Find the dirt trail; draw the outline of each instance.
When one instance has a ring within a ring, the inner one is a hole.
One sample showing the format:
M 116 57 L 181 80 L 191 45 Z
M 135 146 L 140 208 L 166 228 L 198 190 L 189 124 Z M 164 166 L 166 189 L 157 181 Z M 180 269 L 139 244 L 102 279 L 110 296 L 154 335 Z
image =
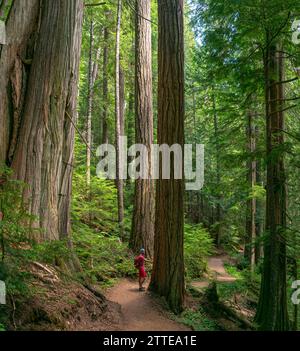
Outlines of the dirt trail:
M 126 331 L 188 331 L 190 329 L 168 318 L 167 314 L 157 302 L 152 298 L 148 292 L 139 292 L 137 282 L 125 279 L 120 281 L 120 283 L 114 287 L 108 290 L 107 297 L 109 300 L 117 303 L 121 306 L 121 310 L 123 319 L 118 327 L 119 330 Z
M 209 258 L 208 263 L 208 268 L 210 272 L 211 278 L 217 281 L 218 282 L 230 283 L 236 281 L 236 278 L 233 277 L 227 273 L 224 267 L 224 263 L 229 261 L 229 260 L 228 256 L 224 255 L 220 255 L 222 256 L 217 256 Z M 197 288 L 203 288 L 208 287 L 210 280 L 211 279 L 205 279 L 207 280 L 200 281 L 196 281 L 192 282 L 192 286 L 196 287 Z
M 118 304 L 121 306 L 121 315 L 122 317 L 117 326 L 115 326 L 116 330 L 131 331 L 187 331 L 191 329 L 170 319 L 167 312 L 152 298 L 148 292 L 139 292 L 137 282 L 123 278 L 117 285 L 110 289 L 108 291 L 106 295 L 109 300 Z M 211 257 L 208 261 L 208 266 L 210 273 L 210 277 L 205 280 L 192 282 L 192 285 L 197 288 L 204 288 L 208 286 L 211 279 L 214 279 L 219 282 L 233 282 L 237 279 L 228 274 L 225 270 L 224 263 L 229 261 L 229 258 L 225 255 L 218 255 L 220 256 Z

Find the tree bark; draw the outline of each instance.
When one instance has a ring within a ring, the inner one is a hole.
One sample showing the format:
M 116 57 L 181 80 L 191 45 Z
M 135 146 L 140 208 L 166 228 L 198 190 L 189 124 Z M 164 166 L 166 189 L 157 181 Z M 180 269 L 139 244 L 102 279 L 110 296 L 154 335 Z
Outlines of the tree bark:
M 282 46 L 278 44 L 271 44 L 266 55 L 265 60 L 266 92 L 266 114 L 267 151 L 266 220 L 266 236 L 264 242 L 264 262 L 260 296 L 256 320 L 261 330 L 279 330 L 281 331 L 289 329 L 289 321 L 287 309 L 286 278 L 286 194 L 284 159 L 282 148 L 284 141 L 284 115 L 282 103 L 284 96 L 284 88 L 282 83 L 284 80 L 284 62 Z
M 171 161 L 171 179 L 162 179 L 162 173 L 160 169 L 160 178 L 157 182 L 155 235 L 153 272 L 151 278 L 150 289 L 162 296 L 164 296 L 170 307 L 176 313 L 182 311 L 184 300 L 184 269 L 183 246 L 184 220 L 184 180 L 174 179 L 174 157 Z M 159 38 L 158 79 L 158 143 L 171 146 L 176 143 L 183 146 L 184 142 L 184 36 L 183 9 L 183 0 L 158 0 L 158 7 Z
M 102 127 L 102 144 L 107 144 L 108 142 L 108 89 L 108 55 L 109 45 L 108 41 L 109 37 L 109 31 L 108 27 L 104 27 L 104 39 L 103 60 L 103 106 Z
M 91 159 L 92 137 L 92 120 L 93 98 L 93 61 L 94 39 L 94 24 L 93 19 L 90 23 L 90 41 L 89 54 L 88 77 L 88 108 L 87 112 L 86 131 L 86 139 L 87 143 L 86 148 L 86 179 L 87 187 L 90 188 L 91 176 Z
M 246 128 L 248 144 L 248 150 L 250 159 L 247 166 L 248 170 L 247 179 L 249 190 L 249 194 L 252 197 L 247 200 L 246 225 L 246 232 L 245 243 L 244 256 L 247 263 L 252 271 L 255 264 L 255 251 L 256 229 L 256 200 L 251 194 L 253 189 L 256 184 L 256 160 L 252 158 L 255 151 L 256 146 L 254 118 L 253 112 L 249 110 L 247 118 L 247 128 Z
M 153 254 L 154 237 L 155 195 L 154 181 L 151 178 L 151 146 L 153 143 L 153 117 L 152 94 L 152 56 L 151 33 L 151 23 L 145 19 L 151 19 L 151 1 L 136 0 L 136 55 L 135 78 L 135 97 L 136 143 L 145 145 L 148 150 L 148 164 L 149 168 L 148 179 L 137 179 L 135 183 L 135 198 L 130 246 L 137 253 L 142 246 L 145 250 L 146 256 L 151 258 Z
M 120 238 L 124 238 L 124 196 L 123 189 L 124 185 L 123 181 L 120 176 L 121 167 L 120 160 L 120 137 L 122 134 L 122 127 L 124 128 L 122 120 L 122 110 L 120 98 L 120 35 L 121 25 L 122 5 L 122 1 L 118 0 L 117 20 L 116 37 L 116 55 L 115 59 L 116 63 L 115 74 L 115 112 L 116 134 L 116 180 L 118 203 L 118 218 Z
M 54 2 L 50 0 L 26 0 L 14 2 L 7 24 L 7 28 L 11 44 L 3 47 L 0 59 L 0 114 L 1 118 L 0 159 L 13 167 L 15 178 L 27 184 L 24 194 L 24 199 L 31 214 L 35 216 L 31 224 L 32 228 L 40 229 L 33 233 L 33 237 L 38 241 L 59 239 L 68 236 L 70 228 L 70 207 L 74 134 L 74 127 L 70 120 L 76 116 L 76 104 L 83 10 L 83 2 L 79 0 L 67 0 Z
M 220 158 L 220 154 L 219 135 L 218 119 L 216 107 L 216 101 L 214 93 L 213 96 L 213 102 L 214 124 L 215 143 L 216 153 L 216 176 L 217 188 L 221 188 L 220 187 L 221 179 Z M 221 220 L 222 222 L 221 201 L 222 197 L 221 197 L 219 189 L 217 189 L 217 194 L 216 198 L 217 202 L 216 211 L 216 215 L 215 219 L 217 223 L 216 230 L 215 243 L 217 248 L 221 247 L 220 246 L 221 236 L 221 225 L 222 227 Z
M 256 234 L 255 251 L 255 264 L 258 264 L 262 256 L 263 258 L 263 252 L 261 238 L 263 232 L 264 222 L 264 201 L 261 199 L 257 199 L 256 202 L 256 209 L 255 224 L 256 228 L 255 230 Z M 261 160 L 258 159 L 256 162 L 256 184 L 262 186 L 263 174 L 263 168 Z M 257 125 L 255 129 L 256 136 L 256 140 L 258 141 L 260 137 L 259 129 Z

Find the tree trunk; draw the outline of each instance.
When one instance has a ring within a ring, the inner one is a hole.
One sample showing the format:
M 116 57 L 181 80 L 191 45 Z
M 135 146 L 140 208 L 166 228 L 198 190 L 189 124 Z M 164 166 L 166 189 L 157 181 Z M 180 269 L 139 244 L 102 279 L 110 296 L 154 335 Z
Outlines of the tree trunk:
M 255 264 L 258 264 L 260 259 L 263 255 L 262 245 L 261 241 L 261 237 L 263 232 L 264 216 L 264 201 L 260 199 L 256 199 L 256 209 L 255 224 L 256 228 L 255 230 L 256 234 L 255 251 Z M 261 186 L 262 186 L 262 179 L 263 169 L 261 160 L 257 160 L 256 163 L 256 183 Z M 259 138 L 259 130 L 257 125 L 256 127 L 256 139 L 258 142 Z
M 119 76 L 120 74 L 119 81 L 119 92 L 120 110 L 120 136 L 124 136 L 125 134 L 125 81 L 124 72 L 121 66 L 120 67 Z
M 171 179 L 162 179 L 162 173 L 160 169 L 160 178 L 157 182 L 154 258 L 153 272 L 151 279 L 150 289 L 162 296 L 164 296 L 170 307 L 176 313 L 182 311 L 184 299 L 184 269 L 183 246 L 184 222 L 184 180 L 174 179 L 174 157 L 171 161 Z M 159 41 L 158 78 L 158 143 L 171 146 L 176 143 L 183 146 L 184 142 L 184 37 L 183 10 L 183 0 L 158 0 Z
M 0 159 L 13 167 L 15 178 L 28 184 L 24 192 L 24 199 L 31 214 L 35 216 L 32 222 L 32 228 L 41 229 L 33 233 L 33 237 L 38 241 L 59 239 L 68 236 L 70 227 L 70 207 L 74 134 L 74 127 L 70 120 L 76 116 L 76 104 L 83 10 L 83 2 L 79 0 L 52 1 L 48 0 L 37 1 L 33 0 L 14 1 L 7 24 L 7 29 L 11 44 L 3 47 L 0 59 L 0 101 L 1 135 Z
M 91 176 L 91 159 L 92 137 L 92 119 L 93 97 L 93 61 L 94 39 L 94 24 L 93 19 L 90 23 L 90 41 L 89 54 L 88 77 L 88 108 L 87 112 L 86 131 L 86 139 L 87 143 L 86 148 L 86 179 L 87 187 L 90 188 Z
M 142 144 L 148 148 L 149 172 L 148 179 L 137 179 L 135 183 L 135 198 L 131 237 L 130 240 L 130 245 L 133 250 L 138 252 L 141 247 L 145 248 L 146 256 L 153 257 L 154 233 L 154 227 L 155 193 L 154 182 L 151 178 L 151 146 L 153 142 L 153 117 L 152 94 L 152 57 L 151 34 L 151 23 L 145 19 L 151 19 L 151 1 L 136 0 L 136 60 L 135 83 L 136 139 L 136 144 Z
M 217 223 L 216 230 L 216 232 L 215 243 L 218 249 L 220 247 L 221 233 L 221 223 L 222 219 L 221 206 L 221 200 L 222 198 L 220 194 L 221 173 L 220 166 L 220 152 L 219 137 L 218 118 L 216 108 L 216 101 L 214 93 L 213 95 L 213 102 L 214 124 L 215 143 L 216 153 L 216 175 L 217 189 L 217 193 L 216 200 L 217 198 L 216 215 L 215 219 Z
M 247 118 L 247 126 L 246 130 L 247 134 L 249 156 L 250 160 L 248 162 L 248 170 L 247 179 L 249 190 L 249 195 L 252 197 L 247 200 L 246 225 L 245 247 L 244 252 L 244 256 L 247 263 L 252 270 L 255 264 L 255 250 L 256 228 L 256 200 L 251 194 L 253 189 L 256 184 L 256 160 L 253 159 L 253 155 L 255 151 L 256 146 L 254 118 L 252 111 L 249 111 Z
M 115 111 L 116 133 L 116 181 L 118 197 L 118 215 L 119 229 L 120 237 L 123 238 L 124 236 L 124 198 L 123 189 L 124 183 L 120 176 L 121 175 L 120 152 L 120 137 L 122 134 L 122 127 L 123 123 L 121 119 L 121 115 L 123 107 L 121 106 L 120 95 L 120 35 L 121 25 L 122 5 L 122 1 L 118 0 L 117 24 L 116 35 L 116 53 L 115 92 Z
M 104 39 L 103 60 L 103 106 L 102 127 L 102 144 L 107 144 L 108 142 L 108 89 L 108 55 L 109 45 L 108 41 L 109 37 L 109 30 L 106 26 L 104 29 Z
M 286 278 L 286 190 L 285 178 L 284 159 L 282 148 L 284 141 L 283 128 L 284 130 L 284 116 L 282 100 L 284 97 L 284 90 L 282 82 L 284 79 L 284 62 L 283 53 L 281 45 L 276 45 L 272 44 L 268 49 L 268 53 L 265 59 L 266 81 L 267 151 L 267 183 L 266 187 L 267 191 L 266 208 L 266 235 L 264 243 L 264 262 L 260 297 L 256 319 L 261 330 L 279 330 L 281 331 L 289 329 L 289 321 L 287 309 Z

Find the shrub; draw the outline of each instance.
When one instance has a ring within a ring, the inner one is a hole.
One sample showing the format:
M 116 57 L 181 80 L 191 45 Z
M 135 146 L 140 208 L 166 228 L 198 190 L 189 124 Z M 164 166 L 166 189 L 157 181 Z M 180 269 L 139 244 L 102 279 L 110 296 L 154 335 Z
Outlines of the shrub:
M 185 224 L 185 242 L 184 246 L 185 252 L 185 262 L 187 274 L 188 279 L 192 279 L 199 278 L 206 271 L 207 267 L 207 257 L 211 255 L 213 251 L 213 241 L 208 232 L 208 231 L 198 224 L 197 225 Z
M 136 271 L 133 265 L 133 258 L 125 243 L 122 243 L 118 237 L 114 235 L 108 235 L 105 233 L 98 233 L 85 224 L 75 225 L 74 228 L 73 241 L 76 254 L 77 254 L 86 275 L 94 282 L 101 282 L 105 285 L 111 285 L 112 279 L 125 276 L 136 276 Z

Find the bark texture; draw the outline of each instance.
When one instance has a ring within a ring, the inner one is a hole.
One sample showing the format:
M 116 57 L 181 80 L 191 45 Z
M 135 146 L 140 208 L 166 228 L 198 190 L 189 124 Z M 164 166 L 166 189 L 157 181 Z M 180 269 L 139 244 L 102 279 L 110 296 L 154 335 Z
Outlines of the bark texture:
M 123 79 L 122 73 L 120 69 L 120 35 L 121 25 L 122 5 L 122 1 L 118 0 L 117 18 L 116 39 L 116 50 L 115 54 L 116 58 L 115 79 L 115 108 L 116 142 L 116 162 L 117 166 L 116 173 L 116 181 L 118 200 L 118 214 L 119 230 L 121 238 L 125 237 L 124 236 L 124 194 L 124 183 L 121 177 L 120 142 L 120 137 L 122 134 L 122 130 L 124 127 L 124 123 L 122 117 L 124 115 L 123 111 L 124 107 L 121 104 L 122 90 L 122 86 L 119 81 Z M 124 83 L 121 81 L 122 84 Z
M 68 235 L 70 228 L 70 208 L 74 131 L 74 127 L 70 120 L 75 119 L 79 62 L 80 56 L 83 4 L 82 0 L 47 1 L 23 0 L 25 1 L 14 1 L 7 24 L 10 45 L 2 47 L 0 61 L 0 131 L 0 160 L 11 166 L 17 179 L 27 184 L 24 194 L 30 213 L 36 217 L 31 224 L 33 228 L 40 228 L 33 237 L 38 241 L 59 239 Z
M 93 19 L 90 23 L 90 41 L 89 54 L 88 77 L 88 107 L 87 111 L 86 132 L 86 139 L 87 143 L 86 152 L 86 179 L 87 187 L 90 188 L 91 176 L 91 159 L 92 137 L 92 121 L 93 99 L 93 89 L 94 85 L 93 78 L 93 61 L 94 39 L 94 22 Z
M 153 274 L 151 278 L 150 289 L 165 297 L 171 309 L 176 313 L 182 311 L 184 299 L 184 265 L 183 252 L 184 200 L 184 180 L 174 180 L 174 159 L 171 159 L 171 177 L 168 181 L 161 179 L 161 169 L 160 178 L 157 182 L 155 234 Z M 158 99 L 158 143 L 172 145 L 176 143 L 184 145 L 184 34 L 183 11 L 183 0 L 158 0 L 159 35 L 159 58 L 158 62 L 159 68 Z
M 284 114 L 283 109 L 284 89 L 283 85 L 284 77 L 284 62 L 282 46 L 278 44 L 272 44 L 268 50 L 268 54 L 265 58 L 266 91 L 267 141 L 267 183 L 266 188 L 267 192 L 266 207 L 266 235 L 264 243 L 264 262 L 260 297 L 256 319 L 259 325 L 261 330 L 279 330 L 281 331 L 289 329 L 289 321 L 287 309 L 286 278 L 286 194 L 284 159 L 282 148 L 284 141 Z
M 248 144 L 248 150 L 250 159 L 247 165 L 248 170 L 247 179 L 249 190 L 250 197 L 247 201 L 246 224 L 246 230 L 245 245 L 244 256 L 249 266 L 253 269 L 255 264 L 255 251 L 256 229 L 256 199 L 253 197 L 251 197 L 251 192 L 256 184 L 256 160 L 252 158 L 256 147 L 256 140 L 255 136 L 256 132 L 254 122 L 254 115 L 252 111 L 249 111 L 247 118 L 247 128 L 246 128 Z
M 214 124 L 215 145 L 216 155 L 216 181 L 217 187 L 220 187 L 217 190 L 216 198 L 217 202 L 216 207 L 216 215 L 215 220 L 217 223 L 215 237 L 215 243 L 217 248 L 219 248 L 220 247 L 222 231 L 222 213 L 221 204 L 222 198 L 220 193 L 221 179 L 220 153 L 221 151 L 220 143 L 219 138 L 219 126 L 216 105 L 216 99 L 214 93 L 212 97 L 213 102 Z
M 132 231 L 130 241 L 130 246 L 137 253 L 142 246 L 145 250 L 147 258 L 153 256 L 154 235 L 155 201 L 155 191 L 154 182 L 151 178 L 151 145 L 153 142 L 153 118 L 152 95 L 152 56 L 151 33 L 151 23 L 145 19 L 151 19 L 151 1 L 136 0 L 136 42 L 135 95 L 136 144 L 142 144 L 148 148 L 148 179 L 137 179 L 135 185 L 135 198 Z
M 107 144 L 108 142 L 108 64 L 109 42 L 108 44 L 109 36 L 109 31 L 108 27 L 104 27 L 104 38 L 103 59 L 103 106 L 102 127 L 102 136 L 101 143 L 103 144 Z

